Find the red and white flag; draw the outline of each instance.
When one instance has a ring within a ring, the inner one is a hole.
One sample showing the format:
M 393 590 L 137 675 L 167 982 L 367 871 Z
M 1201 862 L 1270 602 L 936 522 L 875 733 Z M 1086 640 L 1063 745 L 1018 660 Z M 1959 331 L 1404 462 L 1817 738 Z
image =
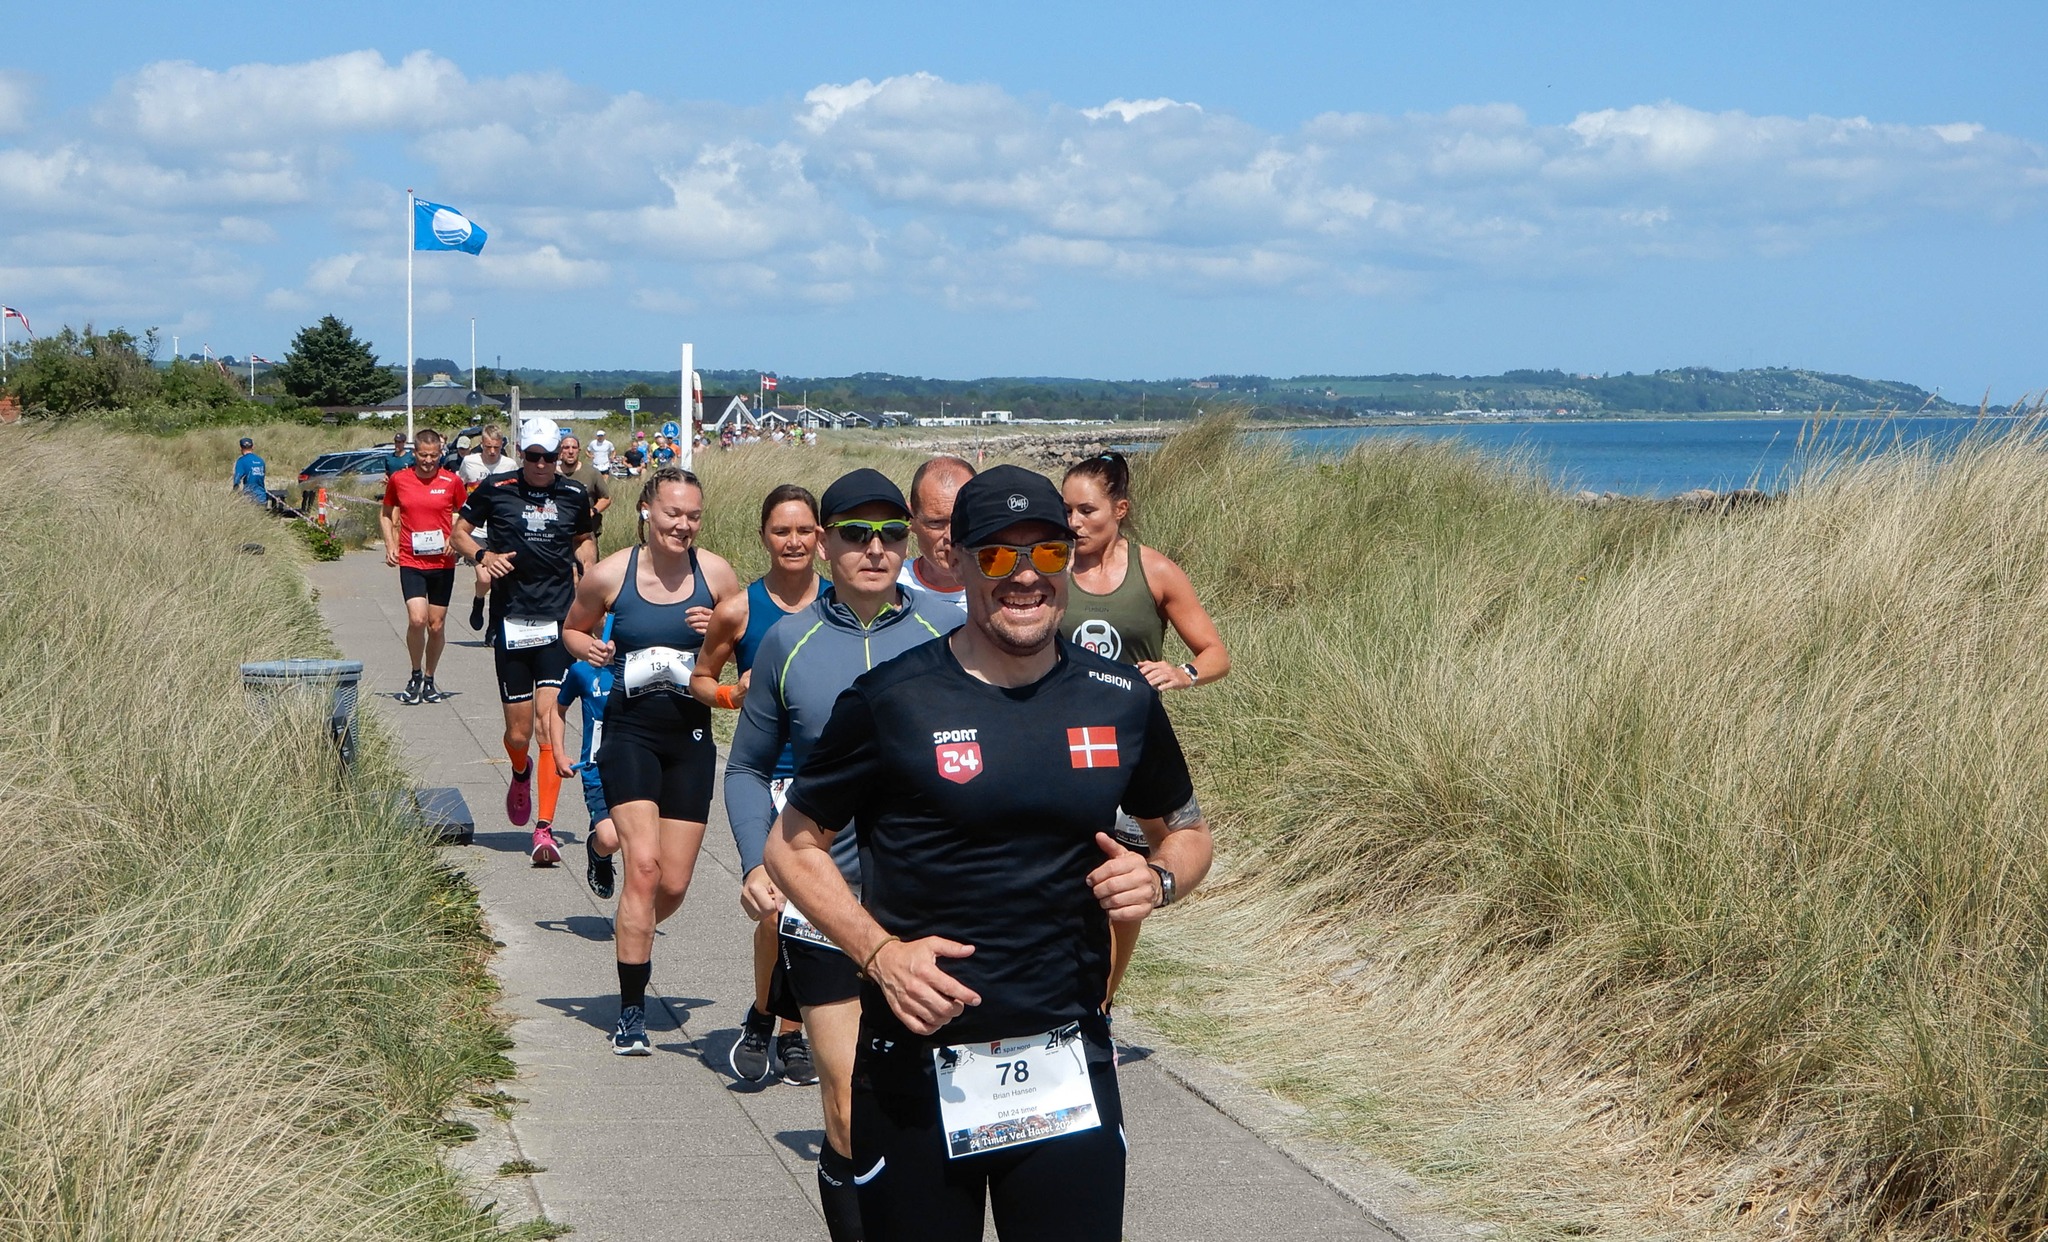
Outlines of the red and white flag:
M 0 306 L 0 319 L 13 319 L 19 321 L 33 339 L 35 335 L 25 315 L 16 308 L 5 306 Z
M 276 364 L 272 361 L 260 355 L 256 355 L 252 353 L 250 356 L 251 363 L 269 366 Z
M 761 382 L 762 388 L 767 391 L 773 391 L 777 389 L 778 383 L 776 377 L 768 376 L 763 376 Z
M 1109 726 L 1067 729 L 1071 767 L 1078 769 L 1107 768 L 1120 766 L 1114 727 Z

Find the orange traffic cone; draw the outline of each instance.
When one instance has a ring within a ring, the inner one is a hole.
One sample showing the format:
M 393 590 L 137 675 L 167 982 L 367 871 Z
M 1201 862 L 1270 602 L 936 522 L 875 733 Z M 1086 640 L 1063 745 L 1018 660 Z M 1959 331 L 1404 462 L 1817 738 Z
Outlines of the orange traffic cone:
M 323 486 L 318 489 L 317 496 L 317 524 L 324 527 L 328 524 L 328 498 L 327 489 Z

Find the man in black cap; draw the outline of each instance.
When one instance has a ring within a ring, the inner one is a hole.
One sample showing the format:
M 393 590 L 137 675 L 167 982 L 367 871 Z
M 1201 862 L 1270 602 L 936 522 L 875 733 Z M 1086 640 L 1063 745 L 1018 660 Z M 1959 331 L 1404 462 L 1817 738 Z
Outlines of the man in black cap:
M 266 486 L 266 465 L 264 459 L 254 452 L 253 440 L 248 437 L 242 437 L 239 445 L 241 452 L 234 465 L 231 486 L 232 490 L 246 492 L 252 501 L 267 505 L 269 499 Z
M 1059 492 L 1042 475 L 1002 465 L 966 483 L 957 495 L 951 535 L 967 592 L 967 624 L 859 677 L 841 698 L 796 778 L 765 854 L 770 877 L 861 970 L 861 1025 L 852 1096 L 854 1163 L 867 1239 L 979 1239 L 986 1202 L 1006 1242 L 1063 1239 L 1113 1241 L 1121 1237 L 1125 1163 L 1120 1096 L 1102 1003 L 1110 958 L 1109 921 L 1138 921 L 1197 885 L 1210 865 L 1212 843 L 1180 749 L 1157 693 L 1144 679 L 1059 637 L 1074 542 Z M 831 861 L 836 837 L 855 827 L 865 890 L 857 898 Z M 1154 846 L 1150 863 L 1109 835 L 1119 807 L 1137 820 Z
M 858 469 L 833 482 L 821 500 L 826 555 L 833 580 L 812 603 L 776 622 L 753 655 L 753 677 L 728 759 L 725 791 L 728 815 L 743 867 L 742 905 L 750 916 L 776 926 L 778 951 L 768 989 L 770 1013 L 751 1009 L 729 1058 L 733 1069 L 742 1078 L 766 1077 L 768 1044 L 775 1016 L 804 1023 L 821 1093 L 826 1135 L 817 1169 L 821 1200 L 832 1242 L 857 1242 L 862 1237 L 850 1138 L 850 1095 L 860 1019 L 859 984 L 853 962 L 777 890 L 761 861 L 786 783 L 773 780 L 779 755 L 789 747 L 792 771 L 800 775 L 839 698 L 859 675 L 942 635 L 959 623 L 958 614 L 926 616 L 917 597 L 897 584 L 911 529 L 909 510 L 897 485 L 873 469 Z M 829 851 L 843 888 L 859 888 L 862 866 L 850 833 Z M 785 1077 L 792 1078 L 789 1051 L 803 1051 L 803 1034 L 790 1033 L 777 1039 Z

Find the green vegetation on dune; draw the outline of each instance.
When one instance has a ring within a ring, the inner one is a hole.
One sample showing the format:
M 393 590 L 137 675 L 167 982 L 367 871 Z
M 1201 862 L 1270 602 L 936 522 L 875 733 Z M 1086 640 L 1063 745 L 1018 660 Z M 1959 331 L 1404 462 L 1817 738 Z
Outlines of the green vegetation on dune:
M 2048 444 L 2027 436 L 1972 444 L 1945 462 L 1907 453 L 1822 470 L 1781 505 L 1722 518 L 1683 517 L 1653 505 L 1583 509 L 1538 482 L 1443 445 L 1374 446 L 1322 464 L 1242 449 L 1217 425 L 1175 440 L 1138 470 L 1139 532 L 1187 566 L 1233 647 L 1227 681 L 1172 700 L 1218 823 L 1223 872 L 1203 898 L 1154 929 L 1133 1007 L 1202 1048 L 1241 1059 L 1312 1107 L 1323 1129 L 1439 1174 L 1470 1207 L 1516 1223 L 1516 1236 L 1725 1236 L 1750 1228 L 1830 1237 L 2039 1236 L 2047 1226 L 2048 910 L 2048 674 L 2037 639 L 2048 610 Z
M 496 1239 L 494 1220 L 467 1204 L 438 1160 L 439 1117 L 468 1091 L 508 1069 L 484 963 L 488 948 L 474 900 L 387 799 L 406 779 L 371 731 L 353 780 L 341 785 L 319 721 L 305 714 L 266 715 L 239 688 L 240 661 L 326 652 L 328 644 L 300 576 L 295 538 L 225 488 L 157 471 L 144 491 L 131 468 L 107 485 L 103 437 L 9 430 L 18 469 L 0 512 L 0 642 L 10 656 L 0 687 L 0 813 L 16 834 L 0 873 L 0 1014 L 9 1068 L 0 1078 L 0 1236 L 57 1240 Z

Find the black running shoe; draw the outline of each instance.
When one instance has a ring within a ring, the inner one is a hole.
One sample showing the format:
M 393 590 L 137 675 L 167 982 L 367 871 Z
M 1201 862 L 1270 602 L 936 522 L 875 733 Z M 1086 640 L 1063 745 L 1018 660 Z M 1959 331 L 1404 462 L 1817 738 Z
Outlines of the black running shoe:
M 772 1015 L 760 1013 L 750 1006 L 740 1038 L 732 1047 L 729 1054 L 729 1065 L 735 1076 L 741 1080 L 758 1082 L 766 1079 L 769 1074 L 769 1053 L 775 1020 Z
M 803 1030 L 794 1030 L 775 1037 L 775 1055 L 780 1064 L 780 1075 L 783 1081 L 792 1085 L 807 1086 L 816 1084 L 819 1080 Z
M 599 855 L 594 848 L 594 832 L 586 834 L 585 840 L 587 861 L 586 866 L 586 880 L 593 894 L 601 899 L 609 899 L 613 896 L 615 883 L 614 861 L 612 857 Z
M 651 1056 L 651 1047 L 644 1026 L 644 1009 L 640 1006 L 630 1006 L 622 1009 L 621 1013 L 610 1039 L 612 1050 L 618 1056 Z
M 448 693 L 438 687 L 433 677 L 427 676 L 424 680 L 421 692 L 421 701 L 431 704 L 438 703 L 449 697 Z
M 423 677 L 421 671 L 415 670 L 412 674 L 406 686 L 396 697 L 400 703 L 408 705 L 417 705 L 422 701 Z
M 469 616 L 469 625 L 472 630 L 479 631 L 483 629 L 486 600 L 486 596 L 475 596 L 473 601 Z

